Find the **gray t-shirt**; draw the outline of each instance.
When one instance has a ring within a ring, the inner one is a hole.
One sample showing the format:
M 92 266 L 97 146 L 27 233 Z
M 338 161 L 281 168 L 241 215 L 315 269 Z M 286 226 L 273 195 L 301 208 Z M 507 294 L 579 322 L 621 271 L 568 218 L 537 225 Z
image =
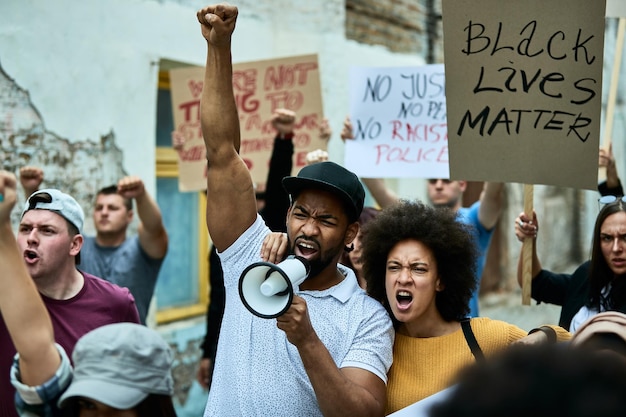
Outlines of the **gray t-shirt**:
M 141 322 L 145 324 L 150 302 L 154 293 L 156 283 L 163 259 L 154 259 L 148 256 L 141 247 L 137 235 L 126 239 L 121 245 L 114 247 L 102 247 L 97 244 L 95 237 L 85 237 L 80 254 L 81 260 L 78 269 L 106 280 L 119 286 L 128 288 L 135 299 Z

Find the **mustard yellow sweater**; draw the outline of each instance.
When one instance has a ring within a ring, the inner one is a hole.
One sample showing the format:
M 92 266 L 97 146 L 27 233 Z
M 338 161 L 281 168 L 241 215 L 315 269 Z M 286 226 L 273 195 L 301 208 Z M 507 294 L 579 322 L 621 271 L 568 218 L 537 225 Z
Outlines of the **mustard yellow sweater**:
M 444 336 L 428 338 L 415 338 L 396 333 L 393 354 L 393 363 L 388 375 L 386 415 L 410 405 L 454 384 L 456 380 L 457 373 L 465 366 L 476 361 L 465 339 L 462 328 L 455 332 Z M 478 343 L 486 358 L 506 347 L 514 341 L 526 336 L 528 332 L 514 325 L 501 321 L 481 317 L 471 319 L 471 326 Z M 549 326 L 555 330 L 559 341 L 567 340 L 572 336 L 564 329 L 557 326 Z

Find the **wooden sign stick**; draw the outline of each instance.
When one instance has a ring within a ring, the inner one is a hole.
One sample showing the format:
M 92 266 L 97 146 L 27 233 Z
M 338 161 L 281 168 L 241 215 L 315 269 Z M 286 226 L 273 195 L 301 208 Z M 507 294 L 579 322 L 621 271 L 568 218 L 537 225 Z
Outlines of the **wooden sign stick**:
M 604 135 L 602 143 L 602 148 L 608 151 L 611 144 L 612 133 L 616 99 L 622 55 L 624 43 L 624 37 L 626 29 L 626 18 L 620 16 L 619 20 L 612 75 L 607 103 L 606 117 Z M 599 167 L 598 180 L 602 181 L 606 179 L 606 167 Z
M 530 305 L 531 297 L 532 273 L 533 248 L 534 242 L 534 238 L 527 238 L 523 241 L 522 252 L 522 305 Z M 528 219 L 533 219 L 533 195 L 534 189 L 532 184 L 524 184 L 524 212 Z

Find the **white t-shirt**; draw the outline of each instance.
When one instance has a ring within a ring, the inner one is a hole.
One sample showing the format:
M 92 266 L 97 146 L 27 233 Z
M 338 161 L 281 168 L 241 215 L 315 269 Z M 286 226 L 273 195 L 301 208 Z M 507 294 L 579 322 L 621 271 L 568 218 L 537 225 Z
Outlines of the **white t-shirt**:
M 582 324 L 592 317 L 600 313 L 605 311 L 605 310 L 600 302 L 600 309 L 594 308 L 590 308 L 584 305 L 580 309 L 574 316 L 571 321 L 569 330 L 571 334 L 575 333 Z M 609 293 L 611 288 L 611 284 L 610 283 L 602 289 L 601 293 L 602 297 L 607 297 Z
M 276 320 L 259 318 L 247 310 L 241 301 L 238 290 L 239 278 L 244 269 L 252 263 L 261 261 L 260 255 L 263 239 L 270 232 L 259 215 L 256 221 L 231 247 L 219 254 L 224 272 L 226 303 L 219 339 L 212 383 L 204 417 L 255 416 L 322 416 L 315 394 L 296 347 L 287 340 L 285 333 L 276 327 Z M 386 375 L 391 365 L 394 334 L 392 323 L 384 307 L 377 301 L 370 297 L 358 286 L 355 274 L 348 268 L 337 265 L 346 278 L 334 287 L 321 291 L 299 291 L 298 295 L 306 300 L 312 325 L 320 339 L 328 349 L 338 367 L 358 367 L 372 372 L 386 382 Z

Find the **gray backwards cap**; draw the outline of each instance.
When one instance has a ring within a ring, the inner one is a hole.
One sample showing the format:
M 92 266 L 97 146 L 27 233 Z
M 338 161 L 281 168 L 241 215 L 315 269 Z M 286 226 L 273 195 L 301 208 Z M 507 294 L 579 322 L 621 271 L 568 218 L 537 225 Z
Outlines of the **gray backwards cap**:
M 21 215 L 22 218 L 27 211 L 36 209 L 53 211 L 63 217 L 77 228 L 79 232 L 82 232 L 84 221 L 84 213 L 82 208 L 73 197 L 56 189 L 44 189 L 34 192 L 27 200 Z
M 349 210 L 348 216 L 352 221 L 356 221 L 359 217 L 363 209 L 365 194 L 364 189 L 360 181 L 356 175 L 342 166 L 330 161 L 326 161 L 304 166 L 297 175 L 283 178 L 282 183 L 285 190 L 293 197 L 297 195 L 304 189 L 321 189 L 333 193 L 339 197 L 346 203 Z
M 173 356 L 169 346 L 157 332 L 142 325 L 124 322 L 106 325 L 91 331 L 80 338 L 75 346 L 72 356 L 74 367 L 74 372 L 71 384 L 58 401 L 58 406 L 62 408 L 68 405 L 71 399 L 83 397 L 97 401 L 114 408 L 126 410 L 136 406 L 151 394 L 173 395 L 173 379 L 171 373 Z

